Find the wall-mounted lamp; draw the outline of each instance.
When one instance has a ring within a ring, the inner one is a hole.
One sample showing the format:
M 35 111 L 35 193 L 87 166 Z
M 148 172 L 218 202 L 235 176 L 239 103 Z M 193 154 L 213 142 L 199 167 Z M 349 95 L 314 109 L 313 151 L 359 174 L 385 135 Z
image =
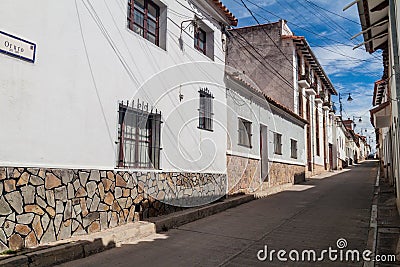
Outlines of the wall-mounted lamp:
M 184 43 L 182 38 L 182 34 L 184 30 L 185 30 L 191 25 L 193 25 L 195 32 L 198 27 L 198 18 L 193 18 L 195 19 L 185 20 L 181 22 L 180 30 L 180 36 L 178 40 L 180 47 L 180 48 L 183 52 L 184 48 Z M 189 21 L 189 23 L 184 29 L 184 23 L 188 23 Z

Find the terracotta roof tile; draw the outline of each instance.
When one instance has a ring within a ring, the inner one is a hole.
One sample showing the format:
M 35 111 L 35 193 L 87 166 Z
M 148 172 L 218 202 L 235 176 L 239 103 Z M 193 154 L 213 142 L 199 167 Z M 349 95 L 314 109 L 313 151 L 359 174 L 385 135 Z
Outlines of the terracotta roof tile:
M 230 21 L 232 27 L 233 26 L 237 26 L 238 24 L 238 20 L 229 10 L 221 1 L 217 0 L 212 0 L 215 5 L 221 10 L 229 21 Z

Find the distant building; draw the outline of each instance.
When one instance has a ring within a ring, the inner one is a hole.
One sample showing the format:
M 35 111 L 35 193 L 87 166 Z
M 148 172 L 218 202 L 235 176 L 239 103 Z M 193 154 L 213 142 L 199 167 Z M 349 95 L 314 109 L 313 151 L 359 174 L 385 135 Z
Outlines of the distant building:
M 246 192 L 252 192 L 257 191 L 261 193 L 279 189 L 305 180 L 306 161 L 305 140 L 305 126 L 308 122 L 295 113 L 270 98 L 262 92 L 235 75 L 226 74 L 228 117 L 227 123 L 228 137 L 227 164 L 228 186 L 231 193 Z
M 349 164 L 349 148 L 348 144 L 351 137 L 349 132 L 342 120 L 340 116 L 335 116 L 334 119 L 333 131 L 333 135 L 335 139 L 335 142 L 333 148 L 335 157 L 334 158 L 334 163 L 332 168 L 335 170 L 340 170 L 348 166 Z
M 333 162 L 333 139 L 331 135 L 333 116 L 331 98 L 332 94 L 337 95 L 334 87 L 315 56 L 311 48 L 304 37 L 294 35 L 284 20 L 278 22 L 261 25 L 238 28 L 228 31 L 228 39 L 226 64 L 239 72 L 245 74 L 268 96 L 309 122 L 306 128 L 306 143 L 307 177 L 316 174 L 329 170 Z

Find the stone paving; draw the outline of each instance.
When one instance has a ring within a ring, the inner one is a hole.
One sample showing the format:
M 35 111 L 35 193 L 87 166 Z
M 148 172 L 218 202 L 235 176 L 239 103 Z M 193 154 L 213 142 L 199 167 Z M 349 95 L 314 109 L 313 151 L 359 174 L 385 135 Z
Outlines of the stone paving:
M 377 168 L 377 162 L 369 161 L 347 171 L 335 174 L 330 177 L 323 177 L 308 180 L 305 184 L 296 185 L 281 193 L 247 203 L 218 214 L 196 221 L 154 236 L 136 244 L 126 244 L 119 248 L 114 249 L 80 260 L 64 264 L 61 266 L 133 266 L 201 266 L 363 266 L 363 261 L 345 262 L 332 262 L 327 260 L 320 262 L 278 262 L 276 258 L 273 262 L 257 260 L 257 252 L 267 245 L 269 249 L 301 250 L 306 249 L 314 249 L 318 251 L 331 247 L 337 249 L 337 239 L 342 238 L 346 239 L 347 244 L 346 249 L 356 249 L 362 252 L 367 246 L 371 207 Z

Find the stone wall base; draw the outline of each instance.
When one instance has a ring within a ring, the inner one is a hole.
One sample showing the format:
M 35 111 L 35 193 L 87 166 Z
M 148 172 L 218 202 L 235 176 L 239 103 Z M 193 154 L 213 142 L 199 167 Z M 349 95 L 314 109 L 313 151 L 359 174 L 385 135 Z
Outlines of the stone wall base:
M 244 157 L 237 156 L 231 155 L 227 155 L 227 170 L 228 190 L 228 194 L 251 193 L 258 189 L 261 184 L 260 178 L 261 172 L 260 161 L 255 159 L 251 159 Z
M 216 200 L 226 194 L 226 174 L 185 173 L 169 173 L 142 171 L 118 171 L 57 169 L 0 167 L 0 251 L 8 249 L 18 250 L 24 247 L 31 247 L 68 238 L 72 236 L 89 234 L 124 224 L 138 218 L 152 217 L 177 211 L 187 207 L 203 205 Z
M 268 183 L 269 187 L 273 187 L 286 184 L 291 184 L 300 183 L 305 181 L 305 177 L 306 167 L 304 166 L 288 164 L 276 162 L 270 163 L 269 172 L 269 176 Z
M 327 172 L 329 170 L 326 170 L 324 165 L 313 164 L 312 171 L 307 171 L 307 178 L 317 175 Z

